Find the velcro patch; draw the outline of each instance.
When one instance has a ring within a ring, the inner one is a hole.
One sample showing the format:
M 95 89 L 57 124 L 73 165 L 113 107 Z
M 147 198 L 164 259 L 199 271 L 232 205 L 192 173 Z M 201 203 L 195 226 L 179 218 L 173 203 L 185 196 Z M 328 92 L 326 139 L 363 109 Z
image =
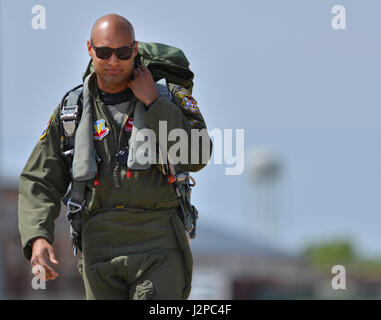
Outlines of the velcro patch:
M 181 103 L 181 106 L 186 110 L 190 111 L 194 113 L 198 113 L 200 112 L 198 107 L 197 102 L 187 91 L 179 91 L 174 95 L 176 96 L 180 99 Z
M 109 128 L 106 127 L 106 124 L 104 119 L 99 119 L 101 120 L 94 121 L 93 127 L 93 131 L 94 139 L 97 140 L 102 140 L 109 132 Z
M 40 137 L 40 141 L 41 140 L 46 137 L 48 130 L 51 124 L 53 115 L 51 115 L 49 120 L 45 128 Z

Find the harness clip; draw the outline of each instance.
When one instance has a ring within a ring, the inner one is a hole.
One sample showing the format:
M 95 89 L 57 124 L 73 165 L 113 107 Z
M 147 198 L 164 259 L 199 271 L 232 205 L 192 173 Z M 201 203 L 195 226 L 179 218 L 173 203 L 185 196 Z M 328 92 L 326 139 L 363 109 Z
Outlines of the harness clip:
M 66 137 L 70 137 L 74 135 L 76 127 L 76 124 L 78 120 L 79 109 L 78 105 L 74 106 L 63 106 L 62 110 L 61 111 L 61 118 L 64 131 Z
M 84 202 L 81 204 L 75 202 L 70 198 L 68 202 L 67 201 L 67 206 L 70 214 L 71 214 L 81 211 L 84 205 Z

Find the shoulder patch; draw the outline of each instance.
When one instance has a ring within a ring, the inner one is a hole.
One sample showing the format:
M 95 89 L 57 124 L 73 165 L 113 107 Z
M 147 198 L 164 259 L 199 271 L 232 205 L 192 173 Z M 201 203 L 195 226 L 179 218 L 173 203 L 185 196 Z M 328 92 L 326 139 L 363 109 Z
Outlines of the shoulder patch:
M 185 109 L 194 113 L 199 113 L 200 111 L 198 107 L 197 102 L 187 90 L 183 89 L 181 90 L 176 92 L 175 95 L 179 99 L 181 103 L 181 107 Z
M 47 133 L 52 121 L 53 115 L 51 115 L 49 120 L 45 128 L 40 137 L 40 140 L 44 139 L 46 137 Z

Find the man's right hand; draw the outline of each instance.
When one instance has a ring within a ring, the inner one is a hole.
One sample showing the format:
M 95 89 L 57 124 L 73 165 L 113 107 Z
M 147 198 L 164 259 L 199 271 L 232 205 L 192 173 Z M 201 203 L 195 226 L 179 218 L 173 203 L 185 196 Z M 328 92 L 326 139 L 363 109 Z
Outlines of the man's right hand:
M 58 261 L 56 259 L 53 247 L 49 243 L 46 239 L 42 238 L 37 238 L 32 245 L 32 254 L 31 261 L 32 268 L 37 265 L 43 266 L 45 270 L 46 281 L 49 280 L 55 280 L 58 275 L 53 268 L 48 265 L 47 262 L 48 260 L 55 265 L 58 265 Z

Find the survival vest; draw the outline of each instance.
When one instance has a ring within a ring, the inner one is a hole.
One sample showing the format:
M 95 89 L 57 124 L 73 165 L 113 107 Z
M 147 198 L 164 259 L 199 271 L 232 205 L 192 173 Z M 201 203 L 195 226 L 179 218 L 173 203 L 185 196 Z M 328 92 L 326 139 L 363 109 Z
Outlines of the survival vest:
M 135 65 L 143 64 L 149 69 L 155 82 L 161 82 L 160 80 L 164 78 L 166 82 L 179 85 L 191 92 L 193 88 L 193 82 L 194 74 L 189 68 L 189 63 L 182 50 L 174 47 L 158 43 L 139 42 L 138 53 L 135 59 Z M 75 141 L 75 135 L 82 115 L 83 107 L 83 92 L 81 84 L 66 93 L 62 99 L 60 107 L 60 127 L 61 135 L 60 148 L 62 156 L 68 161 L 72 178 Z M 167 176 L 167 182 L 173 184 L 179 201 L 179 206 L 178 213 L 183 223 L 188 236 L 192 239 L 196 236 L 196 222 L 198 215 L 197 209 L 190 203 L 191 187 L 195 185 L 195 181 L 189 174 L 189 172 L 176 172 L 175 166 L 168 161 L 166 166 L 162 166 L 162 173 Z M 77 251 L 77 248 L 81 250 L 81 232 L 82 228 L 81 224 L 80 213 L 85 203 L 86 181 L 77 181 L 73 179 L 70 190 L 64 198 L 63 202 L 68 208 L 67 218 L 70 224 L 70 234 L 75 256 Z M 94 71 L 92 61 L 90 59 L 83 77 L 83 82 Z

